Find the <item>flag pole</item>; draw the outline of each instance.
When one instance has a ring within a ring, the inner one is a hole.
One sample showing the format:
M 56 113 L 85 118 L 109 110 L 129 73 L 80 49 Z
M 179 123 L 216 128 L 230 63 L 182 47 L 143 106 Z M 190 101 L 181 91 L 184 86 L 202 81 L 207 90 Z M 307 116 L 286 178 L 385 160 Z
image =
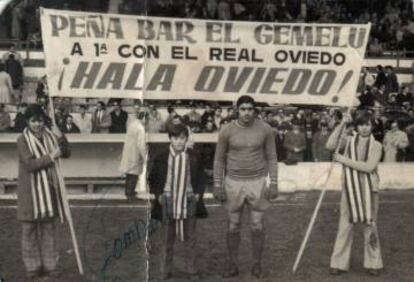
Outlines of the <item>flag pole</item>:
M 80 274 L 83 275 L 84 271 L 80 255 L 79 249 L 72 218 L 68 200 L 66 192 L 66 188 L 63 177 L 61 173 L 59 160 L 54 161 L 56 169 L 59 183 L 59 185 L 61 192 L 63 205 L 66 218 L 67 218 L 70 231 L 73 245 L 75 253 L 78 269 Z M 50 110 L 50 115 L 52 120 L 52 124 L 57 127 L 55 116 L 55 111 L 52 97 L 49 102 Z
M 335 163 L 336 162 L 332 161 L 329 168 L 327 177 L 323 186 L 317 203 L 313 213 L 309 224 L 304 238 L 302 242 L 298 253 L 295 260 L 292 270 L 293 273 L 295 273 L 302 257 L 308 240 L 315 223 L 317 216 L 326 192 L 328 181 L 330 177 L 334 167 Z M 339 139 L 336 145 L 335 153 L 339 152 L 341 141 L 343 138 L 346 131 L 345 125 L 341 130 Z M 351 104 L 347 110 L 347 115 L 350 115 L 352 108 Z M 352 101 L 353 104 L 353 98 Z

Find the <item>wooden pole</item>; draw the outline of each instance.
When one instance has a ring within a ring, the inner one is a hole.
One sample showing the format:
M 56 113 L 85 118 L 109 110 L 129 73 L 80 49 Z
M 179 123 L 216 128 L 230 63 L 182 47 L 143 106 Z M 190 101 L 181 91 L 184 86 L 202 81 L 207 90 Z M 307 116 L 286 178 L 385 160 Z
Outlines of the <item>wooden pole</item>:
M 321 192 L 316 206 L 313 213 L 309 224 L 304 238 L 302 242 L 298 253 L 293 266 L 292 271 L 294 273 L 295 273 L 302 257 L 308 240 L 315 223 L 319 210 L 325 195 L 326 194 L 327 184 L 333 170 L 335 162 L 332 162 L 330 166 L 328 171 L 328 175 L 324 184 Z M 342 139 L 346 130 L 346 129 L 345 125 L 341 132 L 338 143 L 335 150 L 335 153 L 338 153 Z M 349 106 L 347 111 L 347 115 L 350 115 L 353 106 Z
M 71 235 L 73 245 L 75 253 L 78 269 L 80 274 L 83 275 L 84 271 L 81 259 L 77 240 L 74 228 L 70 209 L 66 191 L 66 187 L 64 181 L 63 176 L 61 173 L 59 160 L 55 160 L 55 167 L 57 172 L 59 184 L 61 191 L 62 199 L 64 210 L 65 215 L 67 219 Z M 50 114 L 52 121 L 53 126 L 57 126 L 55 118 L 55 112 L 53 102 L 53 98 L 51 98 L 49 102 L 50 108 Z

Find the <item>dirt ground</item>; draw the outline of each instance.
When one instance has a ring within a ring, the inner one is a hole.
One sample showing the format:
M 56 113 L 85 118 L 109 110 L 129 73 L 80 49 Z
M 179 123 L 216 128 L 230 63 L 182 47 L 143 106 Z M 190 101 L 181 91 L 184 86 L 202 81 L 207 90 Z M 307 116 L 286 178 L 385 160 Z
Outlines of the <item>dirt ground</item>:
M 266 216 L 266 243 L 263 261 L 266 276 L 263 281 L 414 281 L 414 219 L 414 191 L 382 191 L 378 224 L 385 268 L 381 276 L 373 278 L 366 274 L 362 266 L 362 229 L 356 228 L 351 268 L 350 272 L 336 277 L 330 276 L 328 271 L 329 261 L 336 233 L 339 214 L 339 192 L 329 192 L 326 196 L 300 265 L 296 274 L 292 274 L 291 269 L 320 192 L 312 192 L 281 195 L 280 199 L 273 204 Z M 147 281 L 149 272 L 151 281 L 159 281 L 159 259 L 154 259 L 147 263 L 146 232 L 146 217 L 145 202 L 129 203 L 125 201 L 103 201 L 81 202 L 71 202 L 74 222 L 86 275 L 82 276 L 78 274 L 75 257 L 72 247 L 68 226 L 57 225 L 57 245 L 59 252 L 58 268 L 62 273 L 56 281 Z M 201 275 L 201 281 L 254 281 L 250 275 L 251 260 L 250 237 L 247 212 L 243 218 L 242 241 L 239 257 L 241 272 L 239 278 L 223 280 L 219 274 L 225 270 L 227 256 L 225 243 L 226 219 L 224 209 L 211 200 L 209 209 L 209 218 L 197 221 L 197 266 Z M 0 201 L 0 276 L 5 282 L 26 281 L 24 267 L 22 262 L 20 240 L 21 228 L 16 219 L 15 201 Z M 151 224 L 149 235 L 152 243 L 151 253 L 156 253 L 161 247 L 163 228 L 156 224 Z M 191 281 L 177 270 L 176 277 L 168 281 Z M 180 255 L 179 244 L 176 249 Z

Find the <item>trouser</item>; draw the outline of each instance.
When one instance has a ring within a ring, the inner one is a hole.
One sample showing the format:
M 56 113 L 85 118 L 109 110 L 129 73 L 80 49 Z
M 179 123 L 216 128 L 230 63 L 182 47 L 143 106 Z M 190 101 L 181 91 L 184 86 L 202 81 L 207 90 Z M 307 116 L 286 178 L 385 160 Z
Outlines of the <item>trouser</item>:
M 354 224 L 349 221 L 350 214 L 345 192 L 343 191 L 341 198 L 340 209 L 340 215 L 339 226 L 335 244 L 330 263 L 331 268 L 335 268 L 347 271 L 350 267 L 351 250 L 353 241 L 353 234 Z M 379 269 L 383 268 L 383 265 L 379 240 L 377 228 L 377 217 L 379 201 L 379 196 L 377 192 L 372 194 L 373 220 L 373 224 L 363 226 L 364 238 L 364 268 L 369 269 Z
M 126 174 L 125 193 L 126 198 L 135 197 L 136 194 L 135 189 L 138 182 L 138 177 L 140 176 L 133 174 Z
M 57 262 L 57 252 L 55 246 L 55 225 L 54 221 L 49 221 L 29 222 L 22 222 L 22 257 L 27 272 L 35 272 L 42 269 L 48 272 L 55 270 Z
M 237 258 L 240 241 L 240 230 L 242 213 L 245 206 L 248 206 L 250 213 L 250 218 L 249 216 L 253 253 L 253 259 L 255 264 L 260 264 L 264 245 L 263 218 L 264 220 L 264 211 L 268 209 L 270 204 L 264 196 L 265 189 L 267 189 L 265 177 L 242 180 L 237 180 L 227 177 L 225 178 L 225 189 L 227 197 L 226 207 L 228 214 L 229 228 L 227 236 L 227 244 L 229 255 L 230 263 L 237 266 Z
M 195 248 L 196 246 L 196 217 L 191 217 L 184 220 L 184 238 L 187 239 L 183 242 L 179 241 L 178 247 L 179 246 L 183 252 L 183 256 L 176 256 L 176 260 L 179 264 L 184 266 L 185 270 L 188 272 L 195 272 L 196 252 Z M 162 266 L 162 273 L 171 273 L 173 265 L 174 251 L 174 247 L 177 240 L 176 228 L 176 224 L 177 224 L 175 220 L 170 220 L 165 227 L 164 233 L 165 243 Z

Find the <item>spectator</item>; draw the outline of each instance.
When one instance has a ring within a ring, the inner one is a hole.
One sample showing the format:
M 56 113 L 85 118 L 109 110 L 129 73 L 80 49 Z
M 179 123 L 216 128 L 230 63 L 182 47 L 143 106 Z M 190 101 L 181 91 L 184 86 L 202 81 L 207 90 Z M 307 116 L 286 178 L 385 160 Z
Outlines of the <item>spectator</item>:
M 375 81 L 375 79 L 372 74 L 370 74 L 367 67 L 362 67 L 360 77 L 358 88 L 357 92 L 362 92 L 368 88 L 366 87 L 370 87 L 374 85 Z
M 411 108 L 413 105 L 413 95 L 409 90 L 408 86 L 402 86 L 401 89 L 396 98 L 396 101 L 399 107 L 403 108 L 407 110 Z
M 6 60 L 5 64 L 5 68 L 6 72 L 10 75 L 12 83 L 12 87 L 16 96 L 17 96 L 15 100 L 20 104 L 22 101 L 23 78 L 23 67 L 20 62 L 16 60 L 14 54 L 10 54 L 8 59 Z
M 161 116 L 155 106 L 150 106 L 149 113 L 148 128 L 148 132 L 151 133 L 158 133 L 164 131 L 164 123 L 161 118 Z
M 23 132 L 27 125 L 26 120 L 24 116 L 24 114 L 27 108 L 27 104 L 25 103 L 21 103 L 23 104 L 19 104 L 17 107 L 18 112 L 17 113 L 14 120 L 14 132 L 19 133 Z
M 9 104 L 11 100 L 11 96 L 13 92 L 13 88 L 11 78 L 9 74 L 5 71 L 5 67 L 4 64 L 0 64 L 0 103 Z
M 111 119 L 111 125 L 109 129 L 110 134 L 111 133 L 126 133 L 126 126 L 128 118 L 128 113 L 122 109 L 122 107 L 119 101 L 114 101 L 113 104 L 114 110 L 110 113 Z
M 218 5 L 216 0 L 207 0 L 206 6 L 207 18 L 210 19 L 216 19 L 217 17 L 217 9 Z
M 174 108 L 175 107 L 169 106 L 167 108 L 168 115 L 165 121 L 165 126 L 164 126 L 166 131 L 168 132 L 168 130 L 171 126 L 173 118 L 176 116 L 177 116 L 177 114 Z
M 222 109 L 220 107 L 216 107 L 214 111 L 213 121 L 216 128 L 219 129 L 221 128 L 222 120 L 223 120 L 222 113 Z
M 409 162 L 413 162 L 414 160 L 414 123 L 412 122 L 406 129 L 409 144 L 406 149 L 406 156 L 405 161 Z
M 201 115 L 196 111 L 196 107 L 195 104 L 192 103 L 190 106 L 190 112 L 185 115 L 188 119 L 188 125 L 191 129 L 192 132 L 200 132 L 201 130 Z
M 380 43 L 378 39 L 379 38 L 373 38 L 370 42 L 368 46 L 368 54 L 371 56 L 380 56 L 382 55 L 384 51 L 383 44 Z
M 11 119 L 10 114 L 5 111 L 5 106 L 2 102 L 0 105 L 0 133 L 8 132 L 10 129 L 11 123 Z
M 275 138 L 276 149 L 278 161 L 285 161 L 286 159 L 286 150 L 284 146 L 284 142 L 287 131 L 287 130 L 286 126 L 282 124 L 277 127 Z
M 326 143 L 329 137 L 330 133 L 328 129 L 328 124 L 325 122 L 321 122 L 320 125 L 320 130 L 316 132 L 313 138 L 312 146 L 312 150 L 313 156 L 315 162 L 327 162 L 331 161 L 331 152 L 327 149 L 326 148 Z
M 305 135 L 304 133 L 300 131 L 300 125 L 297 123 L 293 123 L 291 131 L 287 132 L 285 137 L 284 144 L 284 148 L 286 149 L 287 153 L 287 161 L 295 163 L 298 162 L 302 162 L 304 159 L 304 151 L 306 148 L 306 140 Z
M 37 99 L 38 102 L 41 97 L 48 97 L 48 90 L 47 79 L 46 75 L 45 75 L 41 77 L 37 83 L 36 93 Z
M 86 109 L 87 109 L 85 105 L 80 105 L 79 108 L 79 115 L 75 118 L 75 122 L 77 125 L 80 131 L 80 133 L 91 133 L 92 129 L 92 124 L 91 117 L 90 115 L 86 113 Z
M 409 144 L 408 138 L 406 133 L 400 129 L 397 121 L 390 121 L 390 128 L 385 135 L 383 142 L 384 148 L 384 162 L 397 162 L 397 156 L 398 150 L 404 150 Z
M 62 129 L 62 132 L 65 133 L 80 133 L 80 129 L 79 128 L 73 121 L 73 116 L 71 115 L 67 115 L 65 121 L 65 123 Z
M 201 122 L 202 128 L 205 128 L 205 126 L 209 117 L 213 117 L 214 115 L 214 113 L 210 105 L 208 104 L 205 105 L 205 110 L 201 117 Z
M 97 107 L 92 117 L 92 133 L 109 133 L 109 129 L 111 126 L 111 117 L 109 113 L 107 111 L 105 105 L 102 101 L 97 102 Z
M 15 44 L 11 44 L 9 50 L 4 53 L 2 57 L 3 64 L 4 63 L 9 59 L 10 55 L 14 55 L 14 59 L 18 61 L 22 66 L 23 64 L 23 60 L 21 54 L 16 50 L 16 46 Z
M 232 20 L 231 7 L 229 1 L 230 0 L 219 0 L 217 10 L 218 14 L 217 18 L 219 19 L 217 20 Z
M 203 131 L 205 133 L 212 133 L 218 130 L 217 129 L 217 128 L 214 122 L 210 119 L 209 120 L 208 119 L 205 127 Z
M 386 95 L 390 93 L 397 93 L 399 90 L 399 86 L 398 79 L 392 67 L 393 66 L 386 66 L 385 69 L 386 78 L 385 85 L 386 89 L 385 90 Z
M 62 132 L 65 122 L 65 115 L 64 110 L 60 107 L 59 107 L 55 109 L 55 118 L 56 124 Z
M 381 114 L 377 109 L 374 113 L 372 124 L 372 133 L 375 139 L 380 142 L 382 143 L 384 138 L 384 124 L 382 120 L 381 119 Z
M 377 65 L 376 69 L 377 73 L 375 81 L 374 86 L 379 89 L 381 86 L 386 84 L 387 78 L 382 66 L 383 65 Z
M 359 108 L 362 109 L 366 109 L 374 106 L 375 104 L 374 96 L 371 90 L 371 87 L 368 86 L 362 91 L 358 98 L 360 103 Z

